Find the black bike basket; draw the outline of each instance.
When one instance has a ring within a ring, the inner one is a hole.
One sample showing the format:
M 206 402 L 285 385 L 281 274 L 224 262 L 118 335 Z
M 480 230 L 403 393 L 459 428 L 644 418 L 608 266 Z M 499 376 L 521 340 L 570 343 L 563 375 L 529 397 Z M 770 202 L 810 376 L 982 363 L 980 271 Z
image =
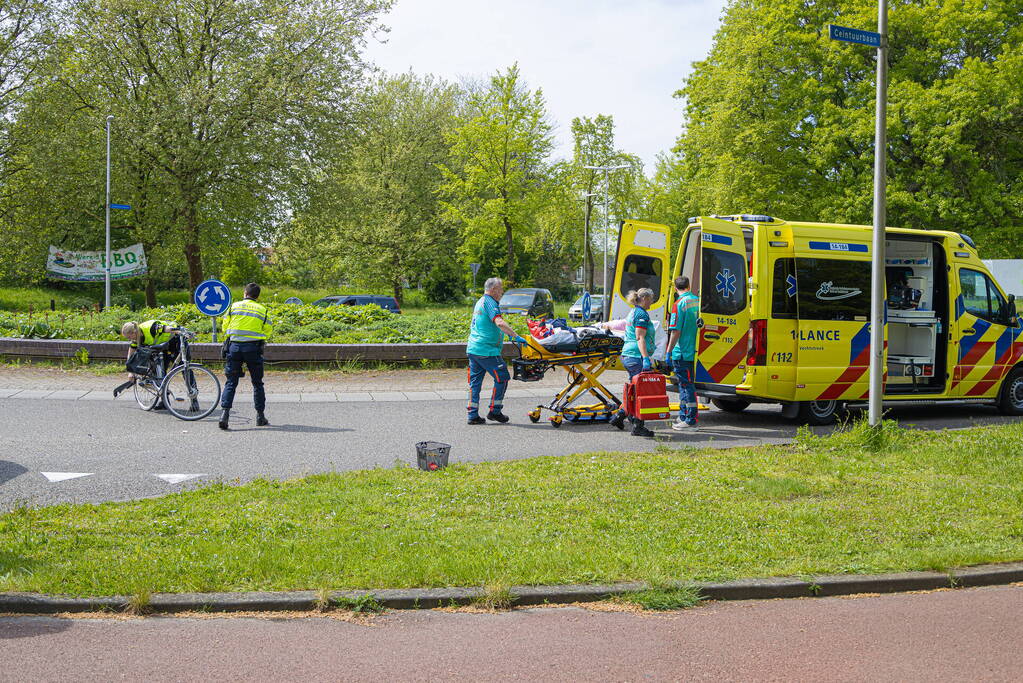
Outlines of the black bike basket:
M 153 374 L 155 356 L 156 352 L 144 347 L 140 347 L 135 349 L 126 362 L 126 370 L 132 373 L 142 375 L 149 375 Z

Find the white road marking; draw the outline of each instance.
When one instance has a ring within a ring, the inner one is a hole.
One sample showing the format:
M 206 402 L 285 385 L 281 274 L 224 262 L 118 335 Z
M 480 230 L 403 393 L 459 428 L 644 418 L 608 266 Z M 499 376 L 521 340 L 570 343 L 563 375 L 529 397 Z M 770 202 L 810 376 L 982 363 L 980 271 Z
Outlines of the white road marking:
M 195 474 L 155 474 L 155 476 L 171 484 L 177 484 L 192 478 L 200 477 L 205 475 L 201 473 L 197 473 Z
M 83 477 L 90 476 L 94 473 L 63 472 L 40 472 L 51 483 Z

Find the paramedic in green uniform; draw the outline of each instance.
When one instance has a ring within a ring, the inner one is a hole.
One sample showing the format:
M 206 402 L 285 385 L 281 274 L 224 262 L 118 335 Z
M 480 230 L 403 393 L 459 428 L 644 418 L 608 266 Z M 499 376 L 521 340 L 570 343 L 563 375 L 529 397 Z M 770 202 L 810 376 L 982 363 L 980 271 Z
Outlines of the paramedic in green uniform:
M 670 425 L 674 431 L 684 431 L 698 426 L 698 406 L 695 393 L 694 380 L 694 366 L 696 350 L 697 328 L 699 316 L 699 298 L 690 291 L 690 279 L 686 276 L 679 276 L 673 281 L 679 297 L 671 311 L 668 328 L 670 334 L 667 346 L 667 353 L 678 379 L 680 412 L 677 420 Z
M 628 292 L 627 302 L 634 307 L 627 317 L 625 341 L 621 354 L 621 361 L 631 379 L 640 372 L 652 370 L 651 357 L 655 350 L 655 329 L 647 311 L 654 301 L 654 293 L 649 287 Z M 631 435 L 648 437 L 654 435 L 653 431 L 645 427 L 644 421 L 630 417 L 633 425 Z M 626 415 L 621 409 L 610 421 L 614 427 L 623 428 Z
M 503 400 L 510 377 L 507 366 L 501 355 L 505 333 L 517 343 L 526 343 L 525 339 L 519 336 L 501 316 L 499 301 L 503 293 L 503 281 L 499 278 L 488 278 L 484 285 L 484 295 L 477 301 L 473 313 L 467 346 L 469 394 L 468 401 L 468 425 L 483 425 L 487 421 L 479 415 L 479 400 L 484 377 L 489 374 L 494 380 L 493 393 L 486 418 L 501 423 L 509 422 L 509 418 L 502 413 Z

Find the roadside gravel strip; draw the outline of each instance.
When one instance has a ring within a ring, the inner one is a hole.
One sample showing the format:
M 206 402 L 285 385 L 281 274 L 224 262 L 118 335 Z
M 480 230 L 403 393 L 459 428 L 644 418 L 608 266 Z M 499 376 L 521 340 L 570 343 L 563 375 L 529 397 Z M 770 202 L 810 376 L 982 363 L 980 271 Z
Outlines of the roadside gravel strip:
M 889 593 L 1002 585 L 1023 582 L 1023 562 L 975 566 L 943 572 L 931 571 L 865 575 L 826 575 L 803 579 L 792 578 L 746 579 L 717 583 L 699 583 L 691 585 L 704 600 L 749 600 L 838 596 L 871 593 Z M 315 591 L 289 592 L 153 594 L 144 606 L 145 613 L 162 614 L 186 612 L 249 612 L 308 611 L 324 607 L 324 595 Z M 384 609 L 425 609 L 474 604 L 486 595 L 484 588 L 400 589 L 364 591 L 331 591 L 328 605 L 342 605 L 371 600 Z M 518 606 L 594 602 L 627 595 L 649 589 L 646 583 L 633 582 L 602 585 L 520 586 L 510 588 L 512 606 Z M 76 598 L 25 593 L 0 593 L 0 614 L 48 614 L 110 611 L 121 612 L 129 609 L 129 597 Z

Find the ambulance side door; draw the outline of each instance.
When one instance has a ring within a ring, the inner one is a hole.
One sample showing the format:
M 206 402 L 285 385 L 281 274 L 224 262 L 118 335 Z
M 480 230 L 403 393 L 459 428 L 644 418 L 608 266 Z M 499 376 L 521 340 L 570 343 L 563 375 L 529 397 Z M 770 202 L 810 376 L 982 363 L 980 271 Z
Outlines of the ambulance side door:
M 623 221 L 620 230 L 611 299 L 609 320 L 624 319 L 632 309 L 625 298 L 630 291 L 649 287 L 654 293 L 654 302 L 648 311 L 652 321 L 659 321 L 662 329 L 666 324 L 668 308 L 673 301 L 673 291 L 670 285 L 670 266 L 669 262 L 670 228 L 664 225 L 637 221 Z
M 975 398 L 995 396 L 1000 388 L 1000 381 L 1018 359 L 1020 348 L 1019 339 L 1021 330 L 1018 320 L 1007 320 L 1003 312 L 1008 301 L 989 274 L 972 264 L 967 265 L 955 264 L 952 275 L 958 280 L 959 293 L 955 300 L 955 322 L 951 331 L 957 351 L 951 360 L 955 363 L 952 375 L 952 395 L 961 397 Z
M 869 235 L 847 234 L 805 234 L 797 234 L 794 241 L 798 313 L 798 328 L 791 333 L 797 344 L 797 363 L 795 401 L 846 401 L 866 398 L 869 380 L 871 263 L 870 258 Z
M 749 299 L 747 287 L 748 265 L 744 235 L 740 226 L 732 222 L 701 216 L 700 281 L 700 313 L 695 372 L 695 380 L 702 388 L 713 389 L 712 385 L 734 386 L 743 381 L 750 323 Z

